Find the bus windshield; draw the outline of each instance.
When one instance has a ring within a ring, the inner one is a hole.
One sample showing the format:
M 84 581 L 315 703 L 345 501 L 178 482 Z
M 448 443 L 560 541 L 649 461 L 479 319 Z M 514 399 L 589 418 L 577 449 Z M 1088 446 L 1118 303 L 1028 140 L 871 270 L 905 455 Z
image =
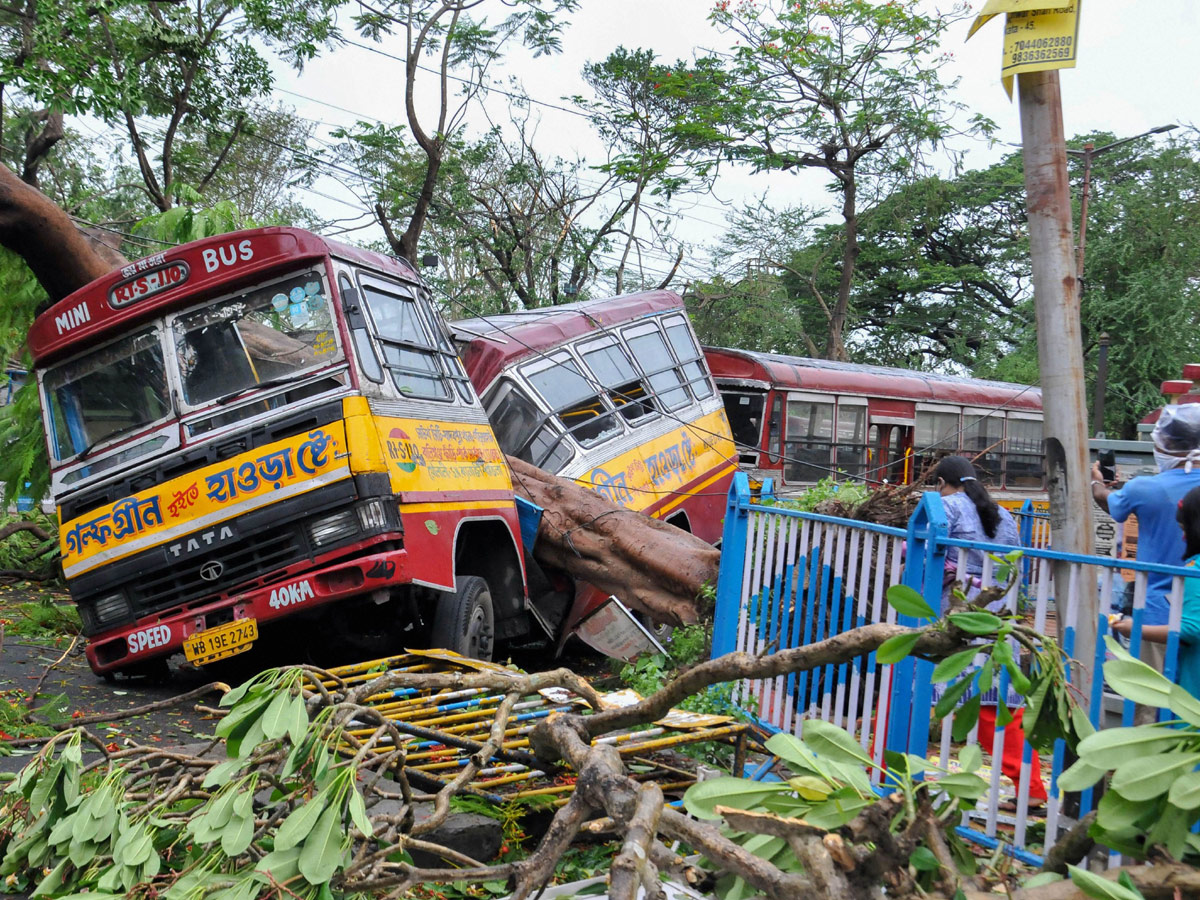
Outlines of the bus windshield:
M 337 350 L 330 308 L 319 273 L 310 271 L 177 316 L 172 323 L 175 353 L 182 381 L 184 401 L 191 407 L 235 395 L 266 382 L 275 382 L 331 359 Z
M 48 370 L 43 382 L 48 405 L 54 455 L 60 460 L 85 453 L 98 444 L 123 433 L 133 432 L 167 417 L 171 408 L 160 330 L 157 325 L 130 335 L 80 358 Z

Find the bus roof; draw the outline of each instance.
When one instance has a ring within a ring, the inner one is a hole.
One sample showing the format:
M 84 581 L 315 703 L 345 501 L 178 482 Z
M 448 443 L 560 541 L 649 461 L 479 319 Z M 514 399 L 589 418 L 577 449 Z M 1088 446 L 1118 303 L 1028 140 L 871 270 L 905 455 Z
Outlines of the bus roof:
M 647 316 L 684 309 L 683 299 L 673 291 L 657 290 L 601 299 L 450 322 L 456 338 L 463 346 L 460 355 L 472 381 L 480 392 L 484 391 L 501 372 L 518 361 L 547 352 L 569 341 L 596 331 Z
M 244 283 L 254 276 L 263 276 L 329 255 L 394 274 L 411 282 L 420 281 L 414 269 L 403 260 L 329 240 L 302 229 L 271 227 L 229 233 L 173 247 L 115 270 L 68 295 L 37 317 L 29 333 L 27 345 L 38 365 L 119 334 L 134 325 L 231 288 L 234 283 Z
M 733 380 L 796 390 L 811 390 L 836 393 L 993 407 L 1001 405 L 1013 410 L 1038 411 L 1042 409 L 1041 389 L 1016 384 L 871 365 L 797 357 L 733 349 L 704 347 L 707 361 L 717 383 Z

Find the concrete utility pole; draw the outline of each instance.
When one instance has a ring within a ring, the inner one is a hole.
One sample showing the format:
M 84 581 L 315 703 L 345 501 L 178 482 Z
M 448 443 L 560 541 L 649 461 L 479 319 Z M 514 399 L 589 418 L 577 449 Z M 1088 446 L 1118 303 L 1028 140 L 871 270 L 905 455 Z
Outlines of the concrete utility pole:
M 1042 390 L 1052 546 L 1059 551 L 1091 555 L 1093 545 L 1086 423 L 1087 413 L 1079 303 L 1066 152 L 1058 70 L 1019 73 L 1018 84 L 1033 281 L 1038 335 L 1038 353 Z M 1074 658 L 1081 663 L 1073 674 L 1085 697 L 1090 697 L 1098 616 L 1096 586 L 1083 579 L 1075 587 L 1080 605 L 1076 611 Z M 1055 563 L 1056 597 L 1065 598 L 1070 584 L 1070 565 Z M 1060 635 L 1069 610 L 1058 606 Z

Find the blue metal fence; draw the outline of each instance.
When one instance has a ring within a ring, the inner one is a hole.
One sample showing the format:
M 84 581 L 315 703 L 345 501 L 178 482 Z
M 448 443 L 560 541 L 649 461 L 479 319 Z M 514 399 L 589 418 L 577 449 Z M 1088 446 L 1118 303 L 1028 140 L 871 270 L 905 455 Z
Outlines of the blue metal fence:
M 947 558 L 964 574 L 971 549 L 1002 556 L 1012 547 L 949 538 L 941 497 L 935 492 L 925 493 L 905 530 L 771 506 L 769 482 L 760 498 L 752 497 L 745 474 L 737 474 L 731 487 L 726 514 L 714 629 L 713 656 L 739 651 L 761 654 L 809 644 L 872 621 L 919 625 L 917 620 L 898 615 L 883 600 L 887 587 L 900 581 L 920 592 L 933 609 L 941 608 Z M 931 742 L 932 663 L 910 658 L 893 665 L 879 665 L 873 652 L 857 661 L 801 674 L 739 683 L 734 697 L 767 728 L 801 734 L 805 718 L 817 717 L 848 729 L 878 766 L 872 776 L 879 783 L 883 748 L 946 761 L 952 749 L 950 717 L 943 721 L 939 739 Z M 1049 548 L 1043 518 L 1027 509 L 1019 515 L 1025 555 L 1022 582 L 1004 597 L 1009 610 L 1023 601 L 1037 631 L 1056 634 L 1068 654 L 1079 628 L 1095 629 L 1098 650 L 1090 670 L 1099 675 L 1104 658 L 1103 637 L 1109 633 L 1107 617 L 1121 569 L 1134 571 L 1132 654 L 1139 656 L 1149 573 L 1172 575 L 1170 634 L 1165 673 L 1171 678 L 1176 669 L 1184 579 L 1200 577 L 1198 570 L 1063 553 Z M 1034 769 L 1032 748 L 1024 744 L 1019 776 L 1012 779 L 1016 815 L 1006 819 L 1000 807 L 1005 728 L 997 724 L 991 744 L 991 789 L 977 813 L 964 819 L 963 831 L 986 842 L 998 838 L 1000 825 L 1012 826 L 1010 841 L 1015 853 L 1034 859 L 1025 852 L 1032 790 L 1043 774 Z M 1095 677 L 1087 708 L 1096 728 L 1134 721 L 1134 704 L 1103 692 L 1103 678 Z M 1045 817 L 1047 845 L 1075 820 L 1065 815 L 1056 782 L 1067 761 L 1061 741 L 1051 760 Z M 1082 595 L 1097 589 L 1101 614 L 1094 623 L 1076 621 Z M 992 559 L 987 556 L 979 577 L 984 586 L 994 584 Z M 1079 797 L 1077 816 L 1090 811 L 1093 801 L 1090 790 Z M 1008 696 L 1008 672 L 1000 670 L 998 691 Z M 966 742 L 978 742 L 978 725 Z

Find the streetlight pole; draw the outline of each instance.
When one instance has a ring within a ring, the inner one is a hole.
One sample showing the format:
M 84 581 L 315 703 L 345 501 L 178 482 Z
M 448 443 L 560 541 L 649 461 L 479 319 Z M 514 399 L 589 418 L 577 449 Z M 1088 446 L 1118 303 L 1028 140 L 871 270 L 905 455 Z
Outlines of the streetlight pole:
M 1083 274 L 1086 237 L 1088 201 L 1089 199 L 1092 162 L 1095 157 L 1125 144 L 1153 135 L 1167 132 L 1177 127 L 1175 124 L 1167 124 L 1128 138 L 1122 139 L 1097 149 L 1092 142 L 1085 144 L 1081 150 L 1067 149 L 1067 155 L 1083 158 L 1084 172 L 1081 199 L 1079 238 L 1076 254 L 1076 268 L 1081 292 Z
M 1118 147 L 1149 136 L 1167 132 L 1176 128 L 1176 124 L 1167 124 L 1128 138 L 1097 148 L 1090 142 L 1086 143 L 1081 150 L 1066 150 L 1068 155 L 1082 158 L 1084 170 L 1081 194 L 1079 236 L 1075 256 L 1077 285 L 1080 303 L 1083 295 L 1086 235 L 1092 164 L 1095 157 Z M 1095 386 L 1093 432 L 1097 437 L 1103 432 L 1104 394 L 1106 388 L 1108 347 L 1111 340 L 1106 332 L 1100 337 L 1098 368 Z

